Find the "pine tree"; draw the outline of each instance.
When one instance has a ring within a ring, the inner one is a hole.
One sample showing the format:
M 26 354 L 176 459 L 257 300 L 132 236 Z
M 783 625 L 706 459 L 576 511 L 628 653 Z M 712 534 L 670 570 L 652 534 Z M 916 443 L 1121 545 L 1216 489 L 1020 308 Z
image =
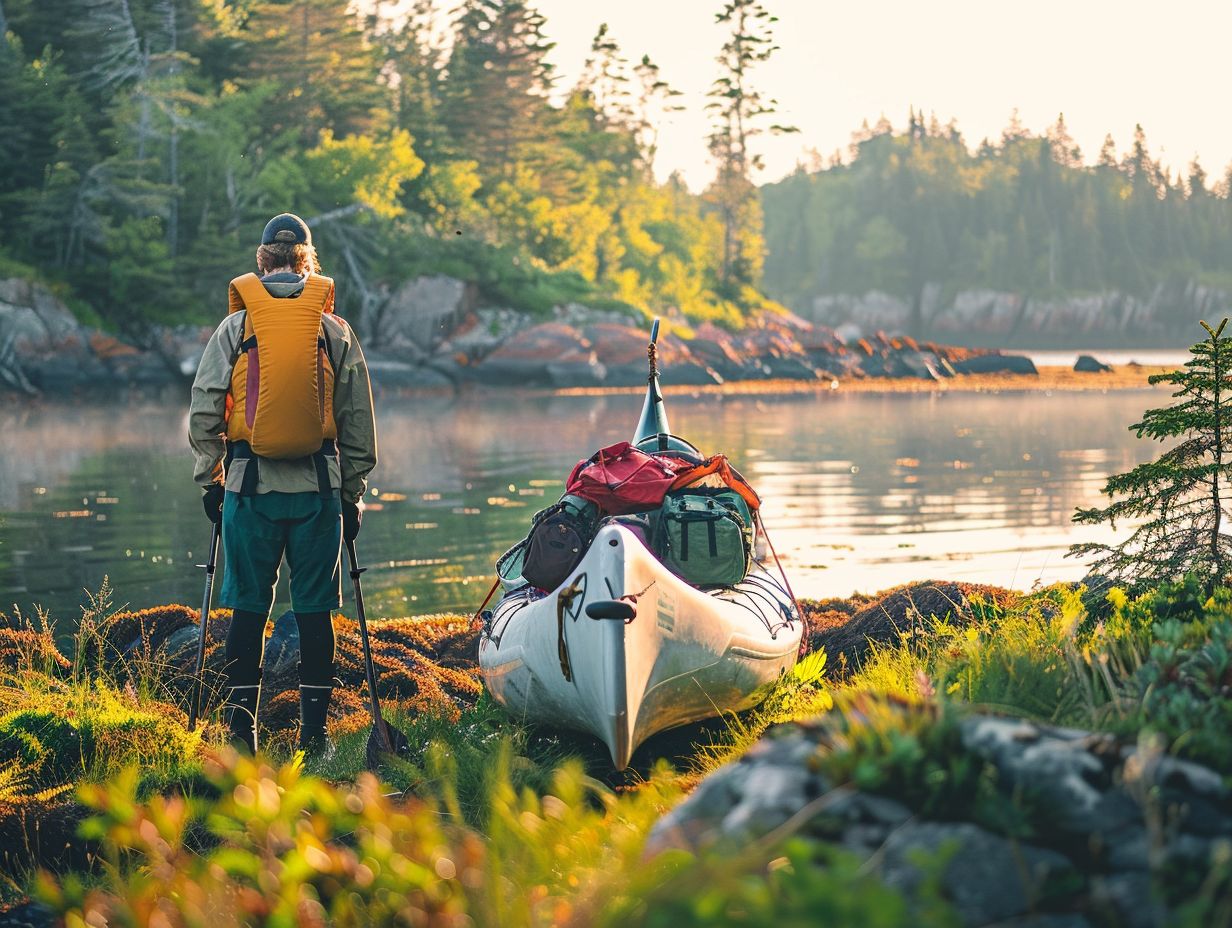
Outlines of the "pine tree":
M 602 22 L 592 40 L 589 56 L 584 64 L 578 87 L 590 97 L 600 121 L 606 128 L 620 129 L 629 127 L 633 119 L 632 94 L 629 87 L 628 62 L 623 56 L 619 45 L 610 34 L 608 24 Z
M 483 172 L 496 178 L 512 176 L 517 161 L 526 156 L 532 143 L 542 139 L 553 69 L 545 58 L 554 46 L 543 34 L 544 17 L 522 0 L 466 0 L 455 25 L 454 42 L 447 65 L 448 80 L 442 116 L 459 157 L 478 162 Z
M 769 60 L 778 47 L 773 40 L 773 25 L 777 21 L 758 0 L 727 0 L 715 20 L 731 30 L 717 60 L 722 69 L 707 95 L 711 102 L 705 107 L 712 113 L 713 127 L 708 139 L 710 151 L 719 168 L 709 194 L 722 220 L 724 231 L 719 287 L 725 297 L 737 296 L 742 288 L 758 284 L 764 259 L 761 208 L 752 176 L 762 165 L 762 157 L 751 149 L 751 141 L 762 132 L 781 133 L 798 131 L 793 127 L 776 124 L 763 128 L 764 123 L 777 112 L 777 101 L 763 95 L 752 83 L 751 75 L 756 66 Z
M 1077 509 L 1074 519 L 1078 524 L 1107 524 L 1144 519 L 1121 544 L 1084 543 L 1072 546 L 1067 556 L 1098 555 L 1091 570 L 1113 581 L 1153 585 L 1191 573 L 1199 577 L 1209 592 L 1227 580 L 1232 558 L 1232 539 L 1220 532 L 1224 500 L 1232 483 L 1232 452 L 1227 434 L 1232 418 L 1232 338 L 1223 337 L 1226 318 L 1215 328 L 1201 322 L 1209 337 L 1190 348 L 1193 358 L 1178 370 L 1150 376 L 1150 383 L 1169 383 L 1178 388 L 1173 396 L 1181 400 L 1172 406 L 1148 410 L 1130 430 L 1157 441 L 1182 440 L 1155 460 L 1109 478 L 1102 493 L 1110 497 L 1122 497 L 1105 508 Z
M 636 107 L 635 133 L 641 159 L 647 176 L 651 176 L 658 147 L 659 127 L 661 120 L 671 113 L 684 111 L 684 107 L 675 99 L 684 95 L 680 91 L 673 89 L 661 76 L 659 66 L 652 61 L 648 55 L 644 55 L 634 69 L 639 86 Z
M 372 129 L 375 114 L 387 101 L 387 93 L 378 78 L 378 61 L 375 48 L 368 40 L 361 18 L 352 11 L 349 0 L 297 0 L 293 3 L 259 0 L 251 5 L 243 34 L 248 41 L 247 74 L 253 80 L 271 82 L 280 90 L 264 117 L 273 135 L 285 131 L 297 132 L 304 147 L 315 145 L 326 128 L 339 137 Z
M 429 162 L 435 162 L 438 152 L 444 157 L 447 146 L 440 120 L 444 79 L 444 51 L 436 27 L 437 14 L 435 0 L 415 0 L 398 28 L 382 36 L 388 65 L 396 75 L 395 114 L 397 125 L 411 133 L 417 152 Z

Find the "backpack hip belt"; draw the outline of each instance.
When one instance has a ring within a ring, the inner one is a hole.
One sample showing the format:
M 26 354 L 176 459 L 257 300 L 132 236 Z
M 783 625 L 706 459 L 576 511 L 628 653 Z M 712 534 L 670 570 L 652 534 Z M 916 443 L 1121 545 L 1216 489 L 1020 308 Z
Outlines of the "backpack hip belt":
M 241 440 L 228 442 L 225 468 L 228 468 L 233 460 L 242 460 L 247 461 L 239 495 L 244 496 L 256 495 L 259 479 L 259 466 L 260 456 L 253 452 L 249 442 Z M 330 498 L 335 492 L 331 486 L 329 477 L 328 462 L 330 458 L 338 459 L 337 443 L 331 439 L 325 439 L 319 450 L 311 455 L 315 469 L 318 487 L 318 494 L 323 498 Z

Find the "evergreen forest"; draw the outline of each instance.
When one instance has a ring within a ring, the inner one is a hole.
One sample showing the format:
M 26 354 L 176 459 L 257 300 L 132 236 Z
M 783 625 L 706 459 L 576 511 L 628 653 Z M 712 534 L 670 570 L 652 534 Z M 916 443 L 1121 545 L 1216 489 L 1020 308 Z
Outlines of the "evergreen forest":
M 1112 291 L 1148 300 L 1161 289 L 1197 284 L 1224 290 L 1232 289 L 1227 257 L 1232 254 L 1232 171 L 1213 179 L 1195 158 L 1184 172 L 1175 172 L 1152 156 L 1145 131 L 1136 125 L 1128 150 L 1119 155 L 1114 138 L 1107 136 L 1093 165 L 1075 143 L 1062 115 L 1040 135 L 1025 129 L 1015 116 L 999 138 L 970 146 L 955 123 L 943 124 L 912 109 L 906 130 L 896 130 L 886 118 L 857 132 L 847 153 L 837 153 L 826 166 L 816 163 L 762 188 L 766 242 L 765 287 L 790 307 L 805 310 L 817 294 L 884 292 L 918 306 L 926 286 L 940 287 L 943 299 L 967 289 L 1000 290 L 1043 299 Z
M 83 317 L 141 343 L 154 323 L 207 322 L 218 317 L 226 280 L 251 268 L 258 233 L 269 216 L 288 209 L 310 221 L 326 273 L 340 279 L 340 310 L 359 321 L 403 281 L 424 273 L 445 273 L 476 284 L 480 300 L 538 314 L 574 300 L 654 312 L 674 308 L 685 317 L 736 326 L 767 303 L 757 290 L 763 252 L 751 140 L 774 109 L 750 84 L 749 71 L 771 54 L 772 17 L 754 0 L 732 0 L 709 11 L 731 34 L 716 63 L 710 148 L 722 170 L 711 190 L 696 196 L 675 178 L 659 184 L 653 174 L 658 125 L 680 97 L 648 56 L 626 56 L 605 25 L 598 26 L 584 72 L 573 87 L 561 87 L 549 58 L 553 45 L 543 16 L 523 0 L 467 0 L 450 11 L 429 0 L 397 7 L 332 0 L 0 0 L 0 276 L 29 277 L 51 285 Z

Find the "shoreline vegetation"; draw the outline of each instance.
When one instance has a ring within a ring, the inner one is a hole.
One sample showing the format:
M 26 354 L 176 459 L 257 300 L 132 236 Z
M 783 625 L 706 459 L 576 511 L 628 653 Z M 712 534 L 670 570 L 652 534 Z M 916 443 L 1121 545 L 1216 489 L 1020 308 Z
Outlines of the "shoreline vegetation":
M 812 652 L 758 710 L 656 738 L 628 776 L 611 776 L 602 750 L 562 732 L 528 728 L 482 695 L 474 660 L 477 630 L 466 615 L 377 621 L 375 647 L 386 709 L 416 749 L 377 781 L 362 771 L 367 726 L 355 623 L 338 617 L 340 695 L 329 722 L 340 749 L 331 761 L 305 768 L 293 755 L 295 622 L 272 622 L 266 649 L 267 758 L 243 760 L 222 749 L 220 725 L 188 734 L 182 712 L 196 637 L 195 611 L 182 605 L 112 613 L 107 589 L 94 600 L 63 652 L 47 619 L 8 616 L 0 624 L 0 865 L 9 920 L 92 916 L 145 925 L 155 909 L 177 926 L 208 910 L 228 923 L 289 917 L 302 924 L 411 918 L 430 925 L 703 925 L 721 913 L 733 924 L 796 923 L 826 912 L 844 924 L 976 925 L 1023 916 L 1072 926 L 1232 924 L 1232 736 L 1232 590 L 1208 596 L 1192 581 L 1136 594 L 1064 584 L 1026 592 L 954 582 L 926 582 L 844 599 L 807 602 Z M 228 613 L 217 609 L 210 616 L 208 673 L 217 678 Z M 978 875 L 979 858 L 1026 860 L 1028 868 Z
M 1074 371 L 1072 367 L 1042 365 L 1037 368 L 1038 376 L 1006 373 L 968 374 L 936 381 L 919 378 L 859 378 L 811 381 L 777 379 L 760 381 L 734 381 L 721 384 L 686 385 L 663 384 L 661 388 L 665 395 L 781 395 L 827 393 L 845 394 L 918 393 L 1000 393 L 1075 392 L 1136 390 L 1155 391 L 1162 388 L 1148 384 L 1148 376 L 1174 370 L 1175 366 L 1122 364 L 1100 373 Z M 553 394 L 573 396 L 639 395 L 645 391 L 641 386 L 621 387 L 576 387 L 555 389 Z

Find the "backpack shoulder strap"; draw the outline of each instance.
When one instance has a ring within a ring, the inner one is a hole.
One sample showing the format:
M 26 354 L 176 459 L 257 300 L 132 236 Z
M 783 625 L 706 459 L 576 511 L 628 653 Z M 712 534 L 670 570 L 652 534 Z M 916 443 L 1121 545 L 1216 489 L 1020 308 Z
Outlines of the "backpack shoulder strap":
M 309 273 L 305 281 L 301 297 L 318 304 L 323 314 L 330 314 L 334 313 L 335 293 L 335 285 L 334 280 L 321 274 Z
M 233 279 L 230 283 L 228 293 L 228 312 L 233 313 L 243 310 L 254 300 L 266 294 L 265 289 L 258 276 L 254 273 L 248 273 Z

